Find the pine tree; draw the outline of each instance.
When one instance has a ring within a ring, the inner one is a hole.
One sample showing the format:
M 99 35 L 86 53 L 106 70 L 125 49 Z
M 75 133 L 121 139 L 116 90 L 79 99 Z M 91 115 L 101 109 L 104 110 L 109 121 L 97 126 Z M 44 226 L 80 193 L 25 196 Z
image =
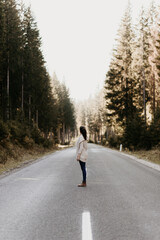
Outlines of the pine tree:
M 3 88 L 3 80 L 5 75 L 4 72 L 4 37 L 5 31 L 4 14 L 5 14 L 4 11 L 4 1 L 2 0 L 0 0 L 0 118 L 3 118 L 3 107 L 4 109 L 3 101 L 4 97 Z
M 4 100 L 6 107 L 6 115 L 7 119 L 14 119 L 16 115 L 17 110 L 19 107 L 19 96 L 21 84 L 20 83 L 20 77 L 19 73 L 21 69 L 20 62 L 20 50 L 21 46 L 20 41 L 22 34 L 21 28 L 21 24 L 18 11 L 16 6 L 16 2 L 13 0 L 5 0 L 4 8 L 5 12 L 5 44 L 4 48 L 5 56 L 5 66 L 6 76 L 4 80 L 4 89 L 6 89 L 6 99 Z M 5 83 L 6 80 L 6 85 Z
M 156 48 L 155 59 L 154 63 L 156 64 L 156 70 L 158 71 L 154 71 L 158 74 L 155 76 L 157 76 L 156 80 L 153 86 L 155 87 L 154 98 L 155 96 L 155 114 L 157 115 L 156 111 L 157 112 L 159 113 L 160 103 L 160 34 L 159 30 L 160 24 L 160 16 L 158 16 L 157 19 L 157 26 L 156 43 Z
M 156 65 L 158 72 L 158 78 L 157 87 L 156 102 L 156 106 L 155 108 L 159 110 L 160 106 L 160 34 L 158 34 L 157 42 L 156 49 L 157 47 L 157 52 Z M 156 114 L 156 109 L 155 112 Z
M 156 5 L 154 1 L 152 1 L 149 11 L 149 29 L 150 33 L 149 38 L 150 36 L 149 45 L 150 43 L 149 50 L 149 63 L 151 67 L 150 72 L 149 90 L 149 94 L 151 101 L 151 112 L 153 120 L 155 118 L 156 106 L 156 92 L 158 79 L 158 75 L 156 65 L 156 59 L 157 51 L 156 47 L 158 31 L 157 20 L 158 20 L 157 18 L 158 14 Z
M 116 127 L 121 126 L 123 130 L 123 140 L 127 147 L 135 144 L 134 137 L 135 132 L 130 130 L 133 128 L 132 122 L 134 118 L 136 122 L 140 113 L 140 110 L 137 104 L 137 99 L 139 88 L 137 82 L 137 80 L 134 75 L 133 70 L 133 66 L 134 36 L 133 29 L 131 20 L 130 7 L 130 3 L 127 9 L 122 20 L 122 21 L 119 33 L 119 37 L 116 48 L 113 53 L 113 57 L 110 65 L 109 70 L 106 76 L 106 86 L 105 84 L 106 92 L 106 96 L 107 120 L 111 126 Z
M 139 31 L 137 45 L 137 54 L 136 58 L 137 64 L 137 79 L 139 83 L 140 89 L 141 89 L 140 94 L 141 98 L 140 99 L 140 106 L 144 107 L 143 108 L 143 113 L 145 125 L 147 122 L 147 103 L 148 105 L 150 100 L 149 95 L 149 84 L 151 76 L 151 66 L 149 62 L 150 46 L 150 42 L 149 44 L 150 38 L 149 19 L 145 12 L 143 8 L 142 9 L 138 26 L 139 27 Z
M 31 124 L 31 120 L 35 121 L 36 112 L 40 110 L 40 99 L 41 88 L 43 88 L 44 80 L 46 81 L 46 74 L 44 66 L 44 61 L 42 53 L 40 47 L 41 49 L 41 40 L 39 34 L 39 30 L 37 29 L 37 25 L 32 15 L 31 10 L 32 9 L 28 8 L 25 13 L 24 16 L 25 41 L 24 54 L 23 62 L 24 70 L 24 103 L 24 110 L 25 114 L 28 118 Z M 50 80 L 48 79 L 47 79 L 48 82 Z
M 57 103 L 57 135 L 58 141 L 62 143 L 63 144 L 65 144 L 66 140 L 66 138 L 69 143 L 70 137 L 70 135 L 73 135 L 75 130 L 76 123 L 75 116 L 75 112 L 74 105 L 71 100 L 69 95 L 69 91 L 66 86 L 65 83 L 60 83 L 57 78 L 55 74 L 54 76 L 53 81 L 53 92 L 56 97 Z
M 131 68 L 132 60 L 132 41 L 133 35 L 131 26 L 130 5 L 126 11 L 123 19 L 119 33 L 119 38 L 117 48 L 114 52 L 113 56 L 108 73 L 107 72 L 106 87 L 107 90 L 106 95 L 106 99 L 107 109 L 109 110 L 108 117 L 115 116 L 116 120 L 121 122 L 124 126 L 129 120 L 130 116 L 133 112 L 133 85 Z

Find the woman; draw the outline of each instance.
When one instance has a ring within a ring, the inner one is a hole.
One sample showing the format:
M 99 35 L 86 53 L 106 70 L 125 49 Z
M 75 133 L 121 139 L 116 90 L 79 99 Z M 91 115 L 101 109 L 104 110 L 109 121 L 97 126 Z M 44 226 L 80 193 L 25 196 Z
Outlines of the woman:
M 86 187 L 86 168 L 87 152 L 87 133 L 85 127 L 81 126 L 80 128 L 80 132 L 81 134 L 78 139 L 77 143 L 77 147 L 76 156 L 77 161 L 79 161 L 82 172 L 83 179 L 82 183 L 77 186 L 80 187 Z

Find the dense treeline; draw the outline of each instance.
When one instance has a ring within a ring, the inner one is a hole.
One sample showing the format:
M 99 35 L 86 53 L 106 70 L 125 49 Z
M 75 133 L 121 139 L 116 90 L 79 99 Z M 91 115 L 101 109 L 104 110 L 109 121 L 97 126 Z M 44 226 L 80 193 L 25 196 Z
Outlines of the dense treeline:
M 19 4 L 14 0 L 0 0 L 0 128 L 1 144 L 4 139 L 12 138 L 11 137 L 19 139 L 19 142 L 23 142 L 26 136 L 29 138 L 33 138 L 35 142 L 40 143 L 44 137 L 46 139 L 50 136 L 55 141 L 64 143 L 69 141 L 75 130 L 75 120 L 73 103 L 72 103 L 67 89 L 64 84 L 58 83 L 59 87 L 55 88 L 52 85 L 52 81 L 46 69 L 44 59 L 41 48 L 41 40 L 37 26 L 30 7 L 26 8 L 23 4 Z M 39 136 L 39 141 L 37 136 Z
M 150 9 L 144 10 L 142 7 L 137 24 L 133 24 L 130 3 L 129 3 L 121 22 L 118 33 L 109 67 L 106 75 L 105 88 L 101 91 L 92 99 L 88 99 L 88 101 L 78 105 L 77 115 L 78 117 L 77 122 L 86 125 L 88 130 L 89 141 L 108 145 L 119 148 L 120 144 L 123 144 L 123 147 L 132 150 L 146 148 L 144 149 L 149 149 L 160 144 L 160 21 L 159 8 L 155 5 L 153 0 L 150 6 Z
M 110 136 L 110 140 L 114 146 L 121 143 L 126 147 L 131 149 L 144 148 L 148 149 L 160 143 L 160 26 L 159 22 L 160 18 L 158 14 L 158 10 L 153 1 L 150 8 L 148 11 L 141 10 L 140 18 L 138 23 L 134 25 L 132 24 L 130 3 L 127 8 L 121 23 L 113 53 L 112 59 L 106 77 L 105 87 L 106 91 L 106 113 L 108 125 L 112 128 L 112 136 Z

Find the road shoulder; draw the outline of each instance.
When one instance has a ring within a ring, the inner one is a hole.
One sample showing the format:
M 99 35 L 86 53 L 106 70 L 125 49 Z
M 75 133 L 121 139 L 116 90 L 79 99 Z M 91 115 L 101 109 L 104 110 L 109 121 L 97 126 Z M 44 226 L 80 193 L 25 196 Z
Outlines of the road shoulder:
M 122 152 L 119 153 L 123 155 L 124 155 L 140 163 L 149 167 L 157 170 L 160 171 L 160 165 L 155 163 L 153 163 L 149 161 L 142 159 L 135 157 L 137 156 L 132 155 Z

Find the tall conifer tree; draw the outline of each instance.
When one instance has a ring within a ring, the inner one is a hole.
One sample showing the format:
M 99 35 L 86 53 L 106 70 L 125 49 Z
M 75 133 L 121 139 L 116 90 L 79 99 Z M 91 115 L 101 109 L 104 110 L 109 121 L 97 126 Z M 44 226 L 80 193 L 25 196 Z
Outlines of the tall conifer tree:
M 106 83 L 106 99 L 107 107 L 109 111 L 108 116 L 116 116 L 116 121 L 121 121 L 122 125 L 126 125 L 129 120 L 130 116 L 133 112 L 133 86 L 131 66 L 132 62 L 132 44 L 133 34 L 131 25 L 130 4 L 126 11 L 123 19 L 121 25 L 119 32 L 119 38 L 117 42 L 117 46 L 114 51 L 113 56 L 107 76 Z
M 130 2 L 128 6 L 124 15 L 119 32 L 119 37 L 116 48 L 114 51 L 113 57 L 110 66 L 109 70 L 106 76 L 106 97 L 107 117 L 109 122 L 113 125 L 114 124 L 117 128 L 117 124 L 121 126 L 123 130 L 123 140 L 127 146 L 134 145 L 138 142 L 135 133 L 135 128 L 139 129 L 138 123 L 140 118 L 139 114 L 141 110 L 137 106 L 137 96 L 138 94 L 137 81 L 134 77 L 133 70 L 133 64 L 134 36 L 131 19 L 130 6 Z M 133 126 L 133 119 L 135 119 L 135 123 Z M 138 133 L 138 139 L 140 136 Z

